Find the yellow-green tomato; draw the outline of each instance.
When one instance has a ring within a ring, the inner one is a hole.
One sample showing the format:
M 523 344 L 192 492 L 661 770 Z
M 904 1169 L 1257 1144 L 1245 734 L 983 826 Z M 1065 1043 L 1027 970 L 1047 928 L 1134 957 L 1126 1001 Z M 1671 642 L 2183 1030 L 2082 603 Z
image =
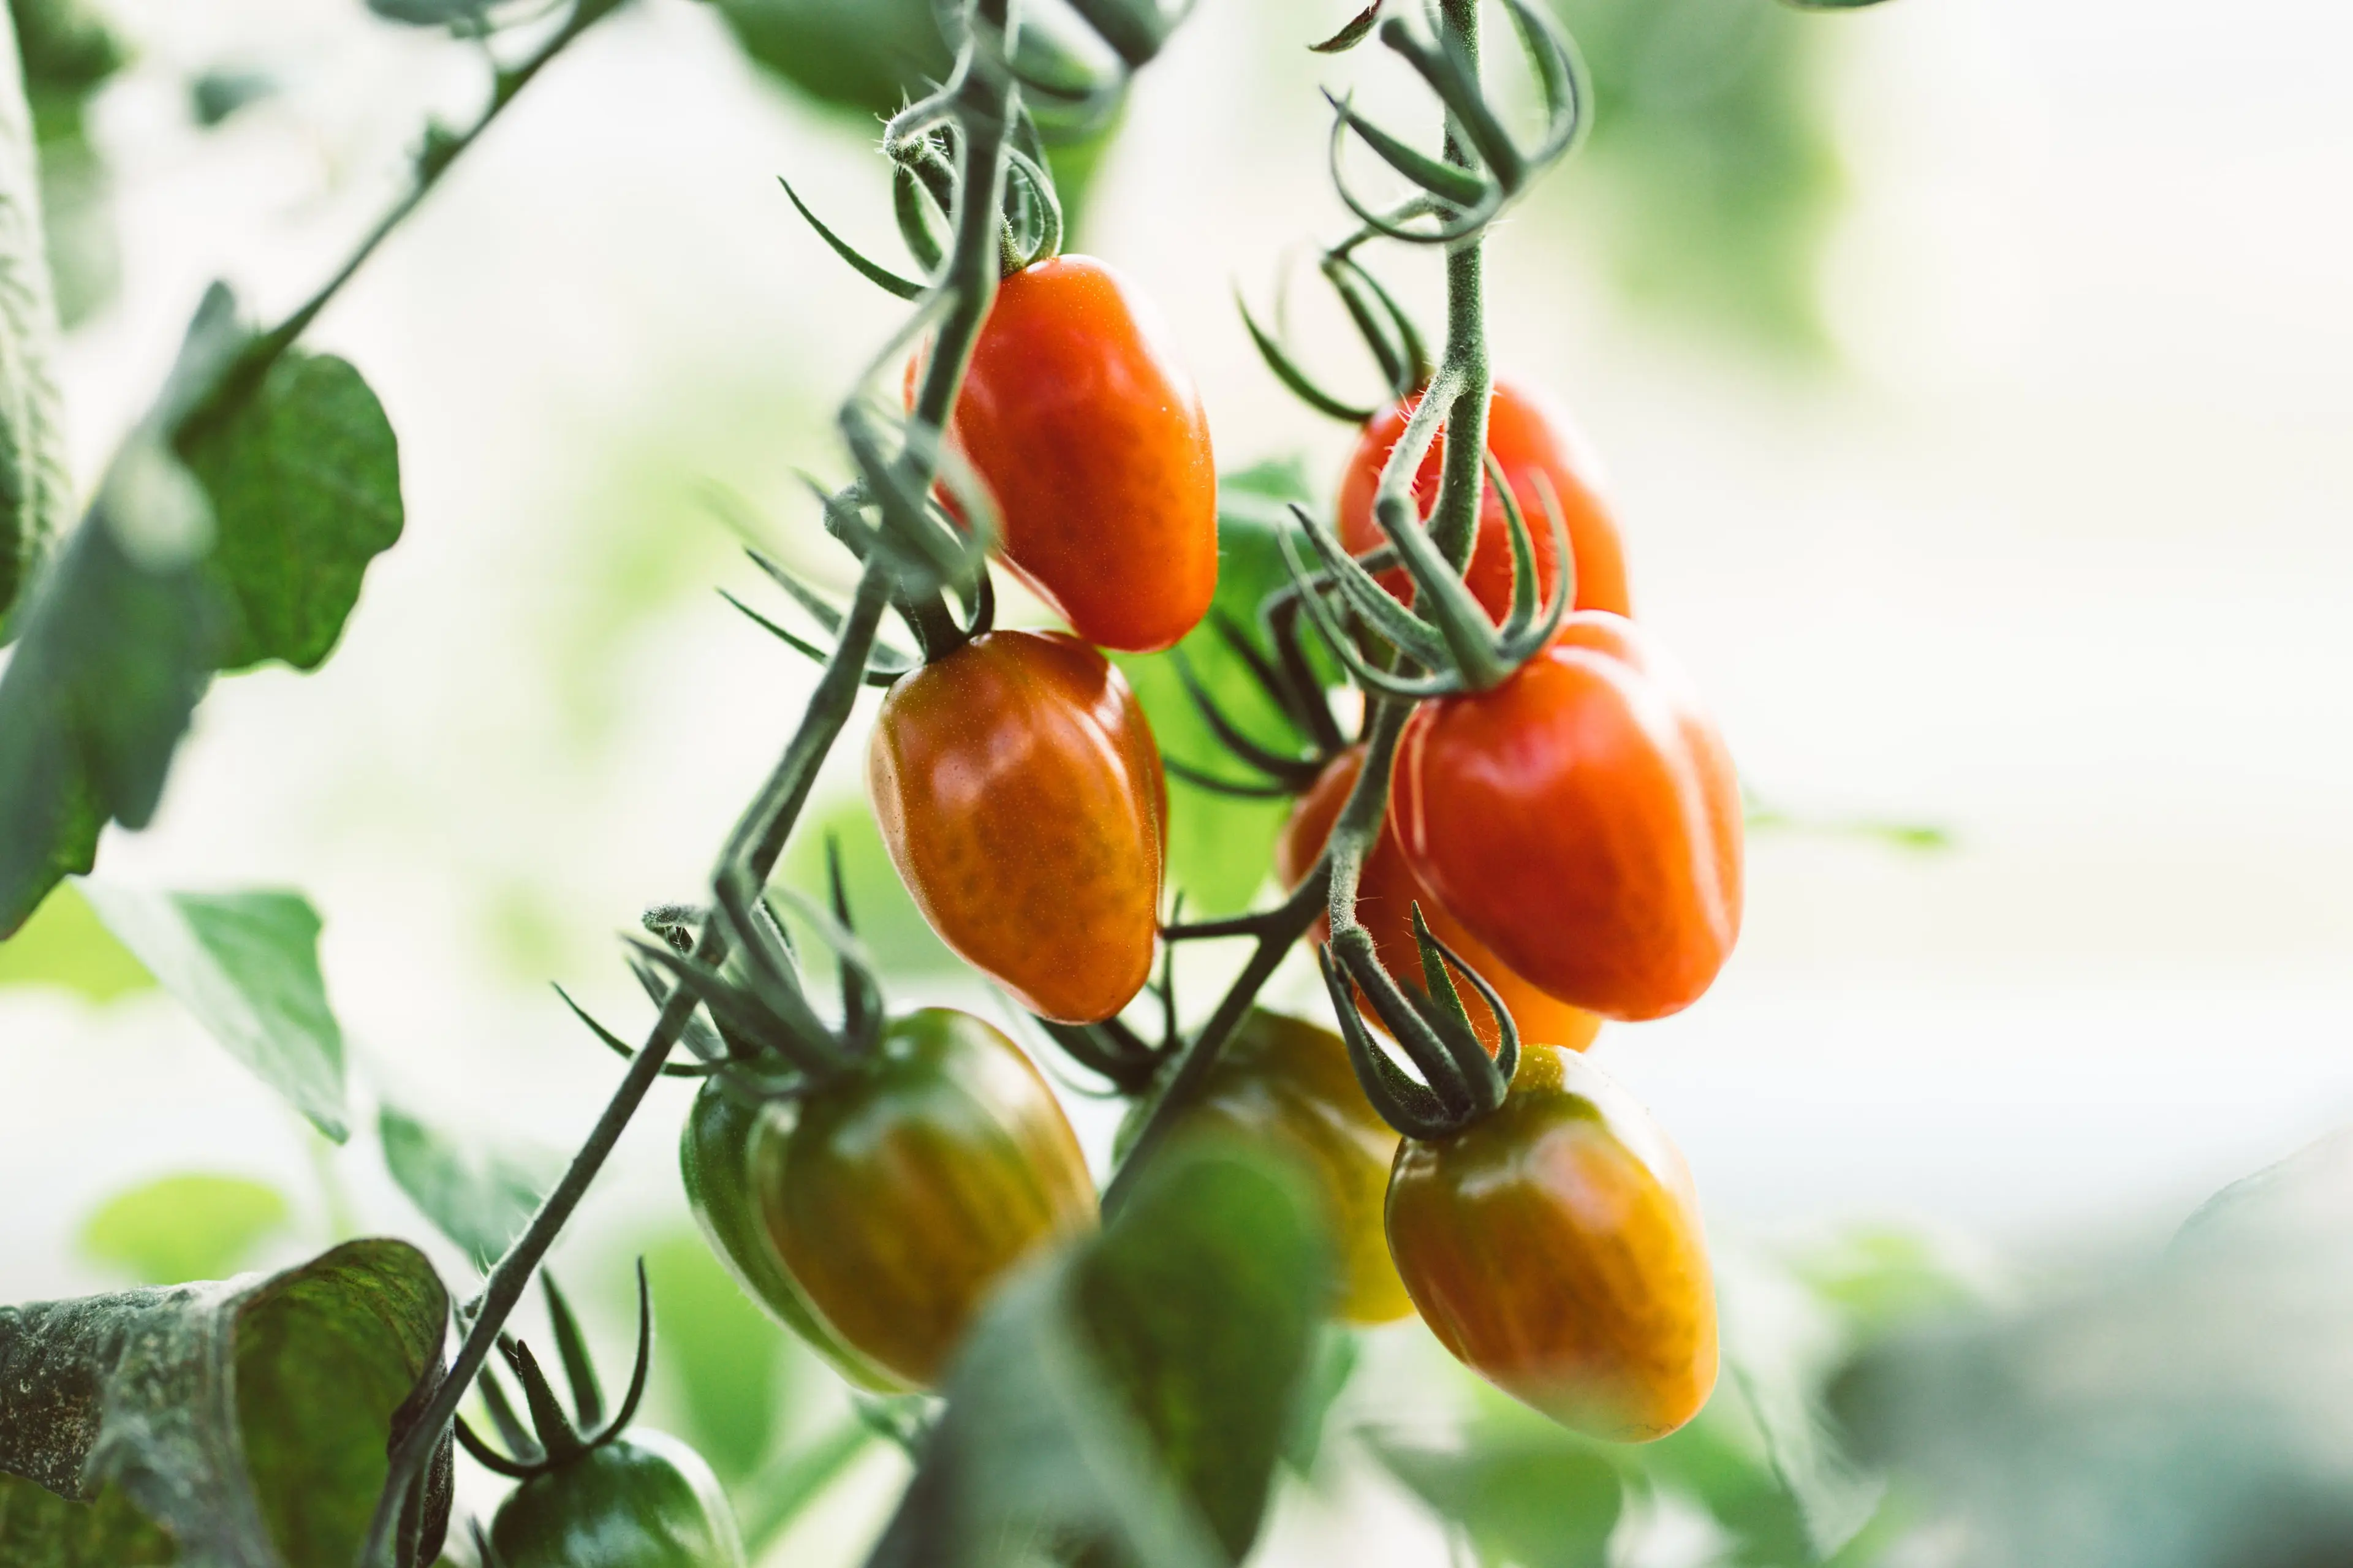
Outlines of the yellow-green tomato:
M 912 1386 L 934 1387 L 979 1307 L 1007 1273 L 1054 1238 L 1095 1222 L 1096 1194 L 1073 1131 L 1048 1083 L 1008 1037 L 976 1017 L 949 1009 L 923 1009 L 891 1023 L 872 1064 L 818 1093 L 766 1106 L 750 1129 L 745 1166 L 752 1200 L 785 1275 L 832 1335 L 861 1357 Z
M 1322 1199 L 1338 1261 L 1339 1298 L 1333 1315 L 1349 1322 L 1370 1325 L 1395 1321 L 1413 1310 L 1383 1236 L 1383 1203 L 1399 1139 L 1369 1105 L 1358 1084 L 1344 1040 L 1337 1033 L 1285 1015 L 1253 1008 L 1211 1068 L 1197 1102 L 1184 1113 L 1183 1131 L 1221 1132 L 1291 1159 Z
M 1509 1394 L 1571 1427 L 1611 1441 L 1650 1441 L 1679 1428 L 1703 1407 L 1718 1374 L 1718 1335 L 1712 1275 L 1687 1165 L 1645 1110 L 1582 1055 L 1555 1046 L 1525 1050 L 1505 1103 L 1497 1112 L 1445 1141 L 1402 1142 L 1388 1190 L 1386 1224 L 1393 1258 L 1417 1309 L 1451 1352 Z

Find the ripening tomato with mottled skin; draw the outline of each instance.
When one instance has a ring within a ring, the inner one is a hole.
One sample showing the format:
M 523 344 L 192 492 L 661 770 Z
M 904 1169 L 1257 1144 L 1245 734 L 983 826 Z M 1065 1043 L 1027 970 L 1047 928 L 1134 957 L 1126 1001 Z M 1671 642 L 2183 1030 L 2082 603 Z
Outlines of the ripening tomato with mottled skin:
M 1013 1042 L 982 1019 L 937 1007 L 914 1012 L 888 1025 L 873 1061 L 808 1094 L 763 1108 L 742 1149 L 748 1189 L 780 1272 L 834 1338 L 912 1387 L 936 1388 L 947 1363 L 994 1287 L 1035 1251 L 1096 1221 L 1096 1192 L 1073 1131 L 1051 1089 Z
M 1617 524 L 1599 492 L 1598 466 L 1572 426 L 1531 392 L 1500 382 L 1492 388 L 1486 447 L 1501 467 L 1529 532 L 1538 581 L 1537 603 L 1546 605 L 1557 581 L 1549 523 L 1537 475 L 1549 481 L 1567 527 L 1575 568 L 1571 608 L 1631 614 L 1623 548 Z M 1398 402 L 1368 422 L 1342 477 L 1337 512 L 1340 540 L 1352 553 L 1362 554 L 1388 542 L 1373 513 L 1379 475 L 1419 400 L 1419 394 Z M 1484 486 L 1475 543 L 1464 581 L 1475 598 L 1499 626 L 1511 609 L 1515 576 L 1506 514 L 1500 495 Z M 1443 426 L 1417 471 L 1413 495 L 1425 520 L 1437 500 L 1442 460 Z M 1413 586 L 1401 569 L 1381 576 L 1390 591 L 1410 605 Z
M 1712 1275 L 1692 1180 L 1682 1156 L 1643 1110 L 1581 1054 L 1539 1046 L 1524 1054 L 1505 1103 L 1493 1115 L 1442 1141 L 1401 1144 L 1387 1199 L 1387 1236 L 1399 1272 L 1423 1320 L 1454 1356 L 1509 1394 L 1574 1429 L 1613 1441 L 1649 1441 L 1676 1430 L 1703 1408 L 1718 1375 L 1718 1332 Z
M 1394 823 L 1386 822 L 1359 873 L 1356 917 L 1373 941 L 1380 965 L 1392 978 L 1419 986 L 1424 982 L 1419 946 L 1411 929 L 1410 911 L 1417 900 L 1432 932 L 1493 987 L 1510 1012 L 1523 1039 L 1583 1050 L 1596 1037 L 1602 1021 L 1595 1015 L 1551 997 L 1518 975 L 1455 919 L 1415 874 L 1396 841 Z M 1360 744 L 1335 756 L 1297 804 L 1276 845 L 1276 871 L 1286 887 L 1296 887 L 1313 868 L 1362 770 L 1366 752 Z M 1500 1047 L 1500 1028 L 1482 996 L 1458 978 L 1458 987 L 1474 1031 L 1492 1055 Z M 1320 944 L 1328 935 L 1328 917 L 1320 917 L 1306 940 Z M 1377 1027 L 1380 1023 L 1360 998 L 1360 1010 Z
M 996 547 L 1006 564 L 1088 642 L 1123 651 L 1155 652 L 1178 641 L 1208 612 L 1218 573 L 1215 467 L 1206 412 L 1154 306 L 1129 282 L 1102 260 L 1062 255 L 1039 262 L 1006 279 L 976 342 L 950 425 L 951 441 L 996 500 L 1001 533 Z M 913 406 L 919 370 L 910 363 L 905 395 Z
M 1005 986 L 1027 1009 L 1055 1021 L 1090 1024 L 1114 1015 L 1143 987 L 1153 963 L 1166 847 L 1167 800 L 1158 752 L 1144 714 L 1123 677 L 1097 650 L 1062 633 L 993 631 L 897 681 L 883 701 L 869 750 L 869 790 L 886 847 L 914 901 L 949 948 Z
M 1681 670 L 1633 622 L 1604 612 L 1571 614 L 1552 644 L 1494 689 L 1424 702 L 1406 722 L 1392 779 L 1392 819 L 1406 862 L 1462 925 L 1532 985 L 1609 1018 L 1646 1019 L 1671 1015 L 1695 1001 L 1712 983 L 1734 948 L 1742 915 L 1743 806 L 1734 767 L 1719 733 Z
M 1338 1259 L 1336 1319 L 1367 1327 L 1394 1321 L 1413 1310 L 1388 1252 L 1383 1227 L 1383 1205 L 1399 1137 L 1370 1105 L 1358 1084 L 1345 1040 L 1335 1032 L 1298 1018 L 1253 1007 L 1203 1079 L 1198 1100 L 1181 1113 L 1179 1135 L 1221 1134 L 1290 1160 L 1306 1177 L 1322 1202 Z M 1130 1122 L 1145 1109 L 1139 1102 Z

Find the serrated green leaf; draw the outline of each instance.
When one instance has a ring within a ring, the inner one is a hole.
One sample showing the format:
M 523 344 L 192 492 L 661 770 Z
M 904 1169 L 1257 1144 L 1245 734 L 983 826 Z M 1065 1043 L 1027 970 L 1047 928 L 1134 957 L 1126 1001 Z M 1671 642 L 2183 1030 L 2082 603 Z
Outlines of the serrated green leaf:
M 275 658 L 304 670 L 315 669 L 330 655 L 357 599 L 367 565 L 399 539 L 404 522 L 396 437 L 378 400 L 355 368 L 341 358 L 290 350 L 242 403 L 187 437 L 181 451 L 211 500 L 216 538 L 206 569 L 237 613 L 218 668 L 230 673 Z
M 82 1253 L 93 1259 L 122 1269 L 142 1284 L 162 1286 L 224 1278 L 243 1270 L 260 1244 L 285 1228 L 290 1216 L 287 1201 L 274 1187 L 247 1178 L 208 1173 L 188 1173 L 162 1178 L 124 1192 L 105 1203 L 85 1224 L 79 1241 Z
M 133 1291 L 0 1310 L 0 1469 L 74 1500 L 99 1500 L 111 1521 L 36 1504 L 22 1516 L 46 1533 L 29 1561 L 70 1564 L 116 1560 L 74 1555 L 76 1541 L 101 1535 L 136 1544 L 142 1537 L 120 1510 L 127 1504 L 176 1538 L 178 1568 L 299 1568 L 353 1562 L 382 1486 L 402 1415 L 439 1376 L 448 1300 L 426 1258 L 405 1242 L 367 1238 L 267 1279 Z M 431 1468 L 419 1531 L 422 1561 L 438 1552 L 448 1512 L 449 1475 L 446 1441 Z M 25 1495 L 14 1485 L 3 1495 L 13 1517 Z
M 153 978 L 106 929 L 71 882 L 56 887 L 18 932 L 0 943 L 0 985 L 50 985 L 70 991 L 95 1004 L 155 988 Z
M 35 123 L 18 63 L 16 31 L 12 16 L 0 14 L 0 644 L 8 641 L 17 623 L 16 611 L 57 539 L 71 520 L 72 485 L 62 437 L 62 400 L 50 369 L 59 330 L 45 238 Z
M 471 1147 L 387 1103 L 380 1110 L 378 1125 L 385 1165 L 401 1189 L 444 1235 L 467 1252 L 478 1268 L 486 1269 L 526 1227 L 544 1194 L 561 1173 L 562 1160 L 544 1152 Z
M 88 880 L 81 887 L 101 921 L 222 1046 L 337 1142 L 346 1138 L 343 1042 L 316 959 L 320 918 L 304 897 L 291 892 L 251 892 L 215 895 L 164 892 Z
M 1282 1173 L 1237 1150 L 1198 1146 L 1164 1155 L 1106 1230 L 1015 1280 L 994 1301 L 950 1373 L 947 1410 L 926 1446 L 922 1467 L 870 1563 L 892 1568 L 1013 1563 L 1040 1541 L 1095 1542 L 1102 1561 L 1159 1568 L 1201 1568 L 1240 1563 L 1255 1536 L 1308 1359 L 1326 1282 L 1324 1237 L 1312 1201 Z

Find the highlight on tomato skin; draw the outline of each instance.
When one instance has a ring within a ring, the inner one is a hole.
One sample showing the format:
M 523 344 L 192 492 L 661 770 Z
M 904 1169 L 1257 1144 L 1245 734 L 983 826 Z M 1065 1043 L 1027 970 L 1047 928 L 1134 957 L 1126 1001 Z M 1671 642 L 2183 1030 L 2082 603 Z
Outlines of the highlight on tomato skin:
M 1387 1200 L 1387 1234 L 1399 1272 L 1422 1318 L 1451 1353 L 1508 1394 L 1571 1428 L 1608 1440 L 1642 1442 L 1670 1435 L 1703 1409 L 1718 1376 L 1718 1326 L 1710 1265 L 1688 1166 L 1649 1114 L 1584 1055 L 1539 1046 L 1525 1052 L 1504 1107 L 1458 1135 L 1431 1144 L 1408 1140 L 1400 1146 Z
M 1402 984 L 1420 985 L 1423 981 L 1419 945 L 1411 928 L 1410 912 L 1417 901 L 1432 932 L 1495 989 L 1525 1041 L 1583 1050 L 1598 1037 L 1602 1021 L 1597 1015 L 1551 996 L 1516 973 L 1456 919 L 1413 871 L 1397 840 L 1394 821 L 1387 821 L 1360 869 L 1356 911 L 1384 971 Z M 1294 888 L 1311 872 L 1363 767 L 1365 752 L 1360 744 L 1339 753 L 1300 799 L 1277 842 L 1276 873 L 1286 888 Z M 1459 989 L 1472 1028 L 1492 1056 L 1500 1047 L 1498 1023 L 1476 990 L 1464 984 Z M 1320 917 L 1304 940 L 1320 944 L 1328 935 L 1329 917 Z M 1359 996 L 1359 1012 L 1377 1028 L 1384 1026 Z
M 1600 491 L 1599 466 L 1572 424 L 1530 390 L 1499 380 L 1491 395 L 1487 447 L 1504 474 L 1530 534 L 1537 569 L 1539 604 L 1548 603 L 1558 577 L 1539 476 L 1550 484 L 1567 526 L 1575 569 L 1571 609 L 1631 614 L 1622 538 Z M 1390 405 L 1367 423 L 1342 476 L 1337 510 L 1339 538 L 1351 553 L 1362 554 L 1388 542 L 1373 513 L 1379 475 L 1419 402 L 1419 395 Z M 1483 489 L 1477 534 L 1464 582 L 1490 617 L 1500 626 L 1512 605 L 1514 572 L 1504 503 L 1491 485 Z M 1425 520 L 1437 500 L 1443 451 L 1443 427 L 1417 470 L 1413 494 Z M 1402 570 L 1382 574 L 1383 584 L 1409 605 L 1413 586 Z
M 754 1122 L 743 1152 L 749 1188 L 781 1270 L 828 1331 L 856 1352 L 914 1388 L 934 1387 L 974 1317 L 998 1282 L 1035 1251 L 1096 1219 L 1096 1193 L 1074 1132 L 1051 1089 L 1013 1041 L 978 1017 L 934 1007 L 895 1019 L 886 1029 L 875 1064 L 802 1099 L 768 1105 Z
M 1568 615 L 1554 642 L 1496 689 L 1425 702 L 1406 722 L 1392 781 L 1393 819 L 1405 859 L 1461 924 L 1521 976 L 1553 995 L 1609 1017 L 1635 1020 L 1664 1016 L 1694 1003 L 1713 983 L 1736 944 L 1743 910 L 1743 808 L 1735 769 L 1719 733 L 1681 670 L 1637 624 L 1601 611 Z
M 1166 851 L 1167 801 L 1158 752 L 1145 716 L 1122 675 L 1095 649 L 1062 633 L 995 631 L 900 679 L 885 697 L 869 748 L 868 787 L 884 843 L 914 902 L 950 949 L 1005 986 L 1029 1010 L 1059 1022 L 1092 1023 L 1114 1015 L 1143 988 L 1154 960 Z
M 489 1538 L 503 1568 L 742 1568 L 746 1557 L 738 1527 L 720 1483 L 702 1457 L 678 1439 L 646 1428 L 636 1428 L 547 1473 L 526 1480 L 501 1501 L 493 1517 Z
M 1198 395 L 1152 301 L 1115 269 L 1092 258 L 1067 254 L 1038 262 L 1005 279 L 976 342 L 950 426 L 950 440 L 997 500 L 1001 533 L 996 547 L 1004 563 L 1089 643 L 1125 652 L 1154 652 L 1174 645 L 1208 613 L 1218 573 L 1216 475 L 1208 423 Z M 917 366 L 910 363 L 906 392 L 912 406 Z
M 1199 1099 L 1183 1112 L 1178 1136 L 1225 1136 L 1288 1159 L 1304 1174 L 1321 1200 L 1339 1262 L 1339 1293 L 1332 1315 L 1345 1322 L 1370 1327 L 1401 1319 L 1413 1310 L 1388 1249 L 1382 1207 L 1399 1137 L 1372 1108 L 1360 1089 L 1345 1040 L 1331 1029 L 1286 1015 L 1253 1007 L 1238 1028 L 1203 1081 Z

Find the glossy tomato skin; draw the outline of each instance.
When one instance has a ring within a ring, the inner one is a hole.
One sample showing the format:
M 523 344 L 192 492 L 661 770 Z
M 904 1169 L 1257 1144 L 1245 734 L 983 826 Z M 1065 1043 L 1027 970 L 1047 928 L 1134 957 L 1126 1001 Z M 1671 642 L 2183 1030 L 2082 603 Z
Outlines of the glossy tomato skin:
M 1418 901 L 1433 933 L 1498 991 L 1525 1042 L 1585 1049 L 1599 1033 L 1599 1016 L 1550 996 L 1515 973 L 1455 919 L 1415 874 L 1398 844 L 1393 823 L 1386 822 L 1359 874 L 1357 918 L 1373 940 L 1381 967 L 1396 980 L 1419 985 L 1423 980 L 1419 946 L 1411 930 L 1410 910 Z M 1277 843 L 1276 869 L 1286 887 L 1296 887 L 1312 869 L 1364 765 L 1364 748 L 1356 745 L 1336 756 L 1297 804 Z M 1483 1001 L 1469 984 L 1458 983 L 1468 1016 L 1491 1055 L 1500 1047 L 1500 1029 Z M 1307 940 L 1321 943 L 1328 935 L 1328 917 L 1319 917 Z M 1379 1025 L 1367 1007 L 1359 1005 L 1369 1022 Z
M 923 1009 L 891 1023 L 873 1065 L 814 1095 L 765 1108 L 745 1150 L 749 1183 L 772 1248 L 797 1289 L 835 1337 L 908 1385 L 934 1388 L 976 1312 L 998 1282 L 1034 1251 L 1095 1221 L 1096 1194 L 1072 1129 L 1047 1082 L 1008 1037 L 979 1019 L 950 1009 Z
M 1535 394 L 1498 382 L 1491 394 L 1487 447 L 1503 468 L 1529 531 L 1538 574 L 1538 605 L 1546 604 L 1558 578 L 1538 475 L 1551 483 L 1567 529 L 1576 571 L 1571 608 L 1631 614 L 1622 542 L 1616 523 L 1598 490 L 1597 465 L 1568 421 L 1553 414 Z M 1357 555 L 1388 542 L 1372 510 L 1380 472 L 1419 401 L 1418 395 L 1389 406 L 1366 425 L 1342 478 L 1337 511 L 1341 541 Z M 1498 626 L 1511 608 L 1514 575 L 1506 515 L 1501 499 L 1490 489 L 1483 492 L 1477 534 L 1464 582 Z M 1442 458 L 1442 428 L 1417 472 L 1413 495 L 1425 520 L 1437 499 Z M 1412 585 L 1401 571 L 1385 574 L 1382 581 L 1410 604 Z
M 1393 819 L 1406 860 L 1459 921 L 1515 972 L 1547 993 L 1611 1018 L 1663 1017 L 1696 1001 L 1718 973 L 1737 938 L 1742 909 L 1742 805 L 1735 771 L 1720 736 L 1679 669 L 1631 621 L 1604 612 L 1570 615 L 1554 643 L 1494 689 L 1425 702 L 1406 723 L 1392 782 Z
M 1155 742 L 1125 679 L 1096 650 L 1061 633 L 992 632 L 898 681 L 883 702 L 869 751 L 869 790 L 885 844 L 914 901 L 949 948 L 1004 985 L 1029 1010 L 1060 1022 L 1090 1023 L 1113 1016 L 1140 991 L 1152 967 L 1166 849 L 1166 792 Z
M 689 1204 L 711 1247 L 747 1296 L 815 1350 L 850 1383 L 873 1394 L 910 1393 L 913 1384 L 872 1362 L 845 1342 L 803 1295 L 775 1247 L 750 1183 L 748 1151 L 763 1109 L 733 1096 L 715 1081 L 706 1081 L 692 1104 L 681 1136 L 681 1174 Z
M 490 1537 L 505 1568 L 744 1568 L 745 1555 L 735 1520 L 709 1466 L 688 1446 L 656 1431 L 636 1429 L 547 1474 L 524 1481 L 501 1502 L 493 1518 Z
M 1453 1354 L 1507 1393 L 1575 1429 L 1614 1441 L 1649 1441 L 1678 1429 L 1703 1407 L 1718 1374 L 1717 1321 L 1709 1262 L 1687 1166 L 1648 1114 L 1584 1056 L 1542 1046 L 1525 1054 L 1506 1102 L 1496 1113 L 1446 1141 L 1402 1144 L 1388 1195 L 1387 1229 L 1396 1265 L 1426 1323 Z
M 1124 651 L 1148 652 L 1170 647 L 1202 618 L 1210 603 L 1218 570 L 1215 467 L 1208 423 L 1196 388 L 1169 346 L 1167 330 L 1142 293 L 1106 264 L 1082 255 L 1044 259 L 1005 279 L 976 344 L 950 426 L 953 441 L 997 501 L 1002 560 L 1087 642 Z
M 1284 1015 L 1253 1008 L 1204 1079 L 1200 1099 L 1183 1114 L 1182 1134 L 1220 1134 L 1289 1159 L 1322 1199 L 1339 1261 L 1336 1319 L 1368 1326 L 1392 1321 L 1413 1310 L 1388 1252 L 1383 1228 L 1383 1205 L 1399 1136 L 1372 1109 L 1357 1083 L 1344 1039 L 1332 1030 Z

